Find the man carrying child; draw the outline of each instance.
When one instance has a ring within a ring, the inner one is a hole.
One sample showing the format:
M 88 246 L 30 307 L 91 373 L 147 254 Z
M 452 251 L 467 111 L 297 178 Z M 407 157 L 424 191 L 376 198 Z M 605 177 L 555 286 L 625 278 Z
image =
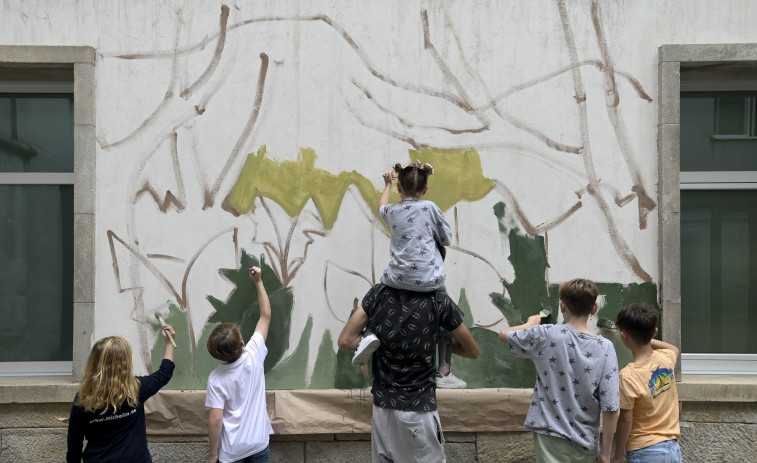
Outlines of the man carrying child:
M 355 349 L 361 340 L 361 333 L 368 325 L 381 342 L 372 356 L 373 378 L 372 382 L 373 406 L 371 433 L 372 461 L 376 463 L 407 462 L 426 463 L 442 463 L 446 460 L 443 447 L 444 440 L 436 403 L 435 358 L 438 328 L 445 328 L 455 339 L 453 350 L 455 354 L 471 358 L 478 357 L 478 345 L 463 322 L 463 314 L 451 298 L 444 292 L 419 292 L 395 288 L 379 283 L 370 289 L 363 299 L 362 304 L 351 316 L 339 337 L 339 349 Z

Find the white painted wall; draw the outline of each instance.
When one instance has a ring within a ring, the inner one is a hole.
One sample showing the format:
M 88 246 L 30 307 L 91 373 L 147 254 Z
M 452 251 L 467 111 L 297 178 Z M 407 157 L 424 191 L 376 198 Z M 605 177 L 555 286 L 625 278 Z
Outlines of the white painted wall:
M 604 73 L 592 64 L 577 67 L 587 96 L 584 140 L 575 92 L 571 61 L 564 25 L 569 26 L 575 38 L 575 60 L 604 62 L 593 27 L 590 1 L 566 1 L 563 25 L 557 0 L 364 1 L 230 1 L 226 40 L 217 68 L 189 95 L 179 95 L 204 73 L 216 50 L 222 1 L 81 1 L 5 0 L 0 7 L 0 45 L 90 45 L 97 49 L 97 220 L 96 337 L 119 333 L 140 344 L 135 309 L 150 314 L 174 298 L 167 286 L 180 290 L 190 261 L 207 244 L 186 278 L 187 306 L 191 308 L 197 335 L 211 311 L 206 295 L 224 298 L 232 288 L 217 270 L 238 265 L 231 229 L 238 229 L 238 246 L 258 255 L 274 234 L 264 209 L 236 218 L 219 208 L 248 154 L 267 144 L 268 154 L 278 160 L 295 159 L 299 148 L 310 147 L 318 154 L 317 166 L 333 173 L 355 170 L 382 186 L 381 173 L 396 161 L 406 160 L 409 146 L 398 133 L 436 147 L 474 147 L 481 153 L 484 174 L 501 182 L 513 195 L 532 224 L 548 223 L 572 206 L 589 181 L 586 156 L 559 152 L 513 122 L 530 127 L 564 145 L 581 146 L 588 139 L 593 167 L 613 225 L 603 216 L 597 201 L 583 192 L 581 209 L 548 232 L 551 281 L 557 283 L 580 275 L 601 282 L 633 283 L 643 281 L 622 257 L 622 243 L 656 283 L 657 279 L 657 210 L 649 212 L 646 229 L 640 229 L 637 201 L 616 207 L 611 193 L 627 196 L 633 183 L 628 164 L 637 166 L 642 185 L 656 202 L 657 49 L 660 44 L 757 42 L 757 1 L 653 0 L 599 2 L 598 16 L 614 68 L 619 97 L 618 113 L 629 139 L 629 162 L 624 161 L 606 106 Z M 291 284 L 295 297 L 291 339 L 298 339 L 309 315 L 314 319 L 311 353 L 316 351 L 323 330 L 330 329 L 335 340 L 352 307 L 352 300 L 367 291 L 369 283 L 337 268 L 379 276 L 388 258 L 386 235 L 367 218 L 366 206 L 355 191 L 347 194 L 334 228 L 310 247 L 305 265 Z M 467 255 L 451 252 L 446 263 L 450 292 L 466 288 L 476 322 L 497 330 L 507 325 L 487 295 L 501 289 L 496 274 L 512 279 L 507 242 L 500 241 L 491 206 L 509 198 L 496 191 L 480 202 L 458 204 L 460 246 L 490 259 L 496 270 Z M 499 115 L 489 108 L 479 115 L 491 125 L 484 133 L 456 135 L 422 126 L 477 127 L 477 118 L 446 100 L 416 91 L 425 88 L 453 95 L 481 108 L 497 94 L 527 86 L 498 102 Z M 238 140 L 255 102 L 261 52 L 270 58 L 259 117 L 249 138 Z M 148 195 L 132 200 L 145 181 L 163 198 L 169 190 L 187 206 L 161 213 Z M 116 279 L 108 236 L 110 230 L 166 278 L 162 282 L 121 245 L 114 246 L 120 275 Z M 214 206 L 203 211 L 203 182 L 212 187 L 230 156 L 229 173 L 221 182 Z M 427 10 L 430 38 L 439 55 L 439 64 L 424 46 L 422 12 Z M 175 131 L 182 182 L 177 180 L 170 148 L 170 132 Z M 355 84 L 365 88 L 394 116 L 376 108 Z M 654 101 L 644 101 L 629 83 L 632 77 Z M 443 75 L 445 67 L 457 78 L 464 93 Z M 273 205 L 279 226 L 291 220 Z M 304 235 L 295 233 L 294 249 L 304 245 Z M 328 294 L 323 290 L 325 266 L 329 266 Z M 318 226 L 315 219 L 302 217 L 307 226 Z M 168 88 L 175 94 L 161 107 Z M 118 288 L 142 288 L 139 295 Z M 415 124 L 404 128 L 396 117 Z M 157 108 L 159 115 L 142 125 Z

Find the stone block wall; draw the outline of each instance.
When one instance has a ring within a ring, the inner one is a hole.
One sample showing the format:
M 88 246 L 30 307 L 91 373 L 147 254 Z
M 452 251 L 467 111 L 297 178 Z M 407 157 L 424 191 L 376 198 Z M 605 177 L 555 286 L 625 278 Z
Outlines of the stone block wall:
M 695 462 L 734 462 L 757 461 L 757 402 L 683 402 L 681 408 L 682 445 L 684 461 Z M 0 463 L 55 463 L 64 461 L 66 448 L 66 425 L 58 419 L 67 416 L 70 404 L 64 403 L 34 403 L 30 404 L 6 403 L 0 405 Z M 271 445 L 271 461 L 275 463 L 349 463 L 370 461 L 371 450 L 369 434 L 316 434 L 312 435 L 273 435 Z M 448 463 L 528 463 L 535 462 L 531 434 L 526 432 L 479 433 L 451 432 L 445 434 L 445 450 Z M 207 458 L 207 435 L 180 436 L 148 435 L 150 450 L 155 463 L 205 462 Z

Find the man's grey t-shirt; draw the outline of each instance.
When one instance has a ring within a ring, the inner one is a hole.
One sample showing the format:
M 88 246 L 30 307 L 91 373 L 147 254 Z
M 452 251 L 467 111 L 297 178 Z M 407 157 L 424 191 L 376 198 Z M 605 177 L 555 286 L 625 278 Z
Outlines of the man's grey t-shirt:
M 555 325 L 547 324 L 508 333 L 507 338 L 510 349 L 514 356 L 533 360 L 536 370 L 536 384 L 524 427 L 537 433 L 567 439 L 578 449 L 587 454 L 599 454 L 599 423 L 601 411 L 619 411 L 619 391 L 617 358 L 613 343 L 602 337 L 581 332 L 567 324 Z
M 433 202 L 411 198 L 405 198 L 399 203 L 386 205 L 380 208 L 380 215 L 391 231 L 390 250 L 390 261 L 381 279 L 382 283 L 395 288 L 421 292 L 437 290 L 444 286 L 445 278 L 442 258 L 437 246 L 448 246 L 451 241 L 451 229 L 439 208 Z

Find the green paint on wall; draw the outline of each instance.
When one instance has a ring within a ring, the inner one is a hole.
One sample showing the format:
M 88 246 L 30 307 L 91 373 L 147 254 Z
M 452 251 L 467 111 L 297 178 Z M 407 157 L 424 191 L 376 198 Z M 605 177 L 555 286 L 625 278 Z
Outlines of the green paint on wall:
M 609 283 L 596 283 L 600 294 L 604 296 L 604 304 L 597 315 L 614 320 L 619 312 L 626 306 L 632 303 L 637 302 L 647 303 L 660 310 L 657 301 L 657 288 L 655 284 L 646 283 L 624 285 Z M 633 360 L 632 354 L 623 344 L 618 333 L 614 331 L 607 330 L 603 330 L 601 334 L 613 342 L 618 358 L 618 362 L 621 368 Z
M 306 388 L 306 375 L 309 352 L 309 341 L 312 334 L 313 322 L 312 317 L 308 317 L 306 325 L 296 348 L 289 358 L 282 360 L 273 370 L 266 374 L 266 389 L 302 389 Z
M 323 335 L 314 367 L 314 373 L 312 377 L 310 387 L 314 389 L 330 389 L 334 388 L 334 381 L 336 373 L 337 359 L 333 348 L 333 344 L 330 331 L 326 330 Z
M 224 272 L 225 276 L 236 285 L 235 289 L 225 303 L 209 295 L 208 299 L 216 310 L 203 330 L 194 357 L 190 345 L 186 314 L 174 303 L 169 303 L 161 312 L 177 332 L 176 369 L 168 389 L 205 389 L 208 374 L 219 364 L 207 353 L 206 344 L 208 336 L 218 322 L 237 322 L 246 340 L 251 336 L 260 314 L 256 290 L 246 271 L 250 266 L 257 265 L 264 269 L 263 278 L 271 300 L 273 314 L 267 342 L 269 353 L 265 363 L 267 389 L 337 388 L 342 389 L 367 388 L 371 382 L 361 370 L 351 366 L 353 351 L 345 350 L 334 352 L 331 331 L 324 332 L 319 346 L 313 374 L 308 387 L 306 377 L 313 320 L 309 317 L 296 348 L 289 358 L 282 359 L 289 345 L 293 297 L 264 262 L 248 255 L 243 249 L 239 269 Z M 528 316 L 539 312 L 542 307 L 557 308 L 558 285 L 546 282 L 547 260 L 543 237 L 526 235 L 517 228 L 517 222 L 508 213 L 504 204 L 498 203 L 493 209 L 502 237 L 507 239 L 510 249 L 509 260 L 516 272 L 512 282 L 503 281 L 510 298 L 494 291 L 490 295 L 491 300 L 512 325 L 522 323 Z M 514 358 L 506 344 L 498 341 L 498 334 L 487 329 L 475 327 L 466 291 L 462 288 L 457 302 L 464 315 L 464 322 L 480 346 L 480 355 L 477 361 L 454 356 L 452 365 L 457 374 L 467 382 L 470 388 L 513 387 L 533 387 L 535 373 L 531 361 Z M 649 283 L 624 285 L 615 283 L 596 283 L 605 300 L 599 316 L 613 319 L 621 308 L 632 302 L 646 302 L 656 306 L 657 287 Z M 603 335 L 614 343 L 621 368 L 631 360 L 630 353 L 622 344 L 617 333 L 605 331 Z M 153 368 L 157 369 L 164 352 L 163 337 L 158 337 L 151 351 Z M 146 320 L 157 333 L 161 329 L 151 315 Z M 431 158 L 420 158 L 425 162 L 432 162 Z
M 338 350 L 336 355 L 337 361 L 337 365 L 334 383 L 335 389 L 361 389 L 369 387 L 370 383 L 370 378 L 360 369 L 353 367 L 351 363 L 354 353 L 352 350 Z
M 260 313 L 256 287 L 249 277 L 248 270 L 250 266 L 260 266 L 263 270 L 263 281 L 267 290 L 272 309 L 272 316 L 266 343 L 269 351 L 264 364 L 265 372 L 270 371 L 282 357 L 289 345 L 289 335 L 293 302 L 293 297 L 290 291 L 283 287 L 273 271 L 262 259 L 258 259 L 242 250 L 239 269 L 224 271 L 224 276 L 236 286 L 226 302 L 209 295 L 209 301 L 216 311 L 209 319 L 203 330 L 194 353 L 192 352 L 186 313 L 175 304 L 170 304 L 165 320 L 175 328 L 177 345 L 174 354 L 176 367 L 171 381 L 166 387 L 170 389 L 204 389 L 210 372 L 220 363 L 207 352 L 207 339 L 214 328 L 220 323 L 237 323 L 245 341 L 249 340 L 254 332 Z M 158 336 L 151 351 L 152 368 L 157 369 L 164 354 L 164 343 L 162 337 Z M 154 317 L 148 316 L 147 321 L 157 333 L 160 327 Z
M 461 288 L 458 304 L 459 307 L 463 313 L 464 317 L 463 322 L 465 326 L 470 328 L 473 326 L 474 320 L 470 306 L 466 296 L 466 292 L 464 288 L 462 290 Z M 450 296 L 454 298 L 455 298 L 451 295 Z
M 539 235 L 531 236 L 524 233 L 513 225 L 514 221 L 506 215 L 505 204 L 497 203 L 494 207 L 494 213 L 497 218 L 500 231 L 508 239 L 510 250 L 509 260 L 514 270 L 514 278 L 512 282 L 503 281 L 513 306 L 519 309 L 515 311 L 521 315 L 520 319 L 507 308 L 513 319 L 507 317 L 510 324 L 522 324 L 528 316 L 538 313 L 544 307 L 556 309 L 557 305 L 549 295 L 546 277 L 546 270 L 549 266 L 547 261 L 544 237 Z M 495 303 L 505 314 L 505 303 L 500 300 L 501 307 Z
M 510 352 L 508 346 L 498 340 L 498 334 L 487 329 L 474 327 L 470 330 L 479 347 L 479 358 L 474 360 L 453 355 L 452 368 L 459 377 L 468 383 L 468 388 L 485 388 L 508 387 L 514 388 L 533 387 L 535 379 L 535 371 L 532 362 L 522 359 L 515 358 Z
M 226 271 L 222 274 L 236 286 L 226 302 L 221 301 L 212 296 L 208 296 L 209 301 L 216 311 L 209 319 L 209 323 L 224 322 L 238 323 L 243 337 L 246 341 L 252 336 L 260 314 L 257 291 L 254 283 L 249 276 L 248 269 L 253 266 L 259 266 L 263 271 L 262 278 L 268 294 L 272 310 L 271 321 L 266 343 L 269 351 L 265 361 L 264 367 L 266 372 L 270 371 L 282 357 L 289 346 L 289 336 L 293 303 L 293 296 L 290 290 L 284 287 L 273 271 L 265 262 L 263 258 L 259 259 L 242 250 L 239 268 Z
M 273 199 L 291 218 L 299 215 L 309 200 L 313 200 L 326 229 L 331 229 L 335 222 L 347 188 L 354 185 L 376 216 L 380 192 L 375 189 L 373 182 L 355 171 L 343 171 L 335 175 L 315 166 L 317 156 L 313 149 L 301 147 L 296 161 L 276 161 L 266 156 L 266 146 L 262 146 L 257 153 L 249 154 L 230 196 L 231 205 L 242 215 L 251 211 L 258 196 Z M 493 180 L 484 177 L 479 154 L 474 150 L 454 150 L 424 149 L 420 151 L 410 150 L 410 158 L 431 163 L 435 168 L 435 174 L 429 177 L 429 192 L 425 198 L 435 202 L 444 211 L 461 201 L 477 201 L 486 196 L 494 187 Z M 391 202 L 397 202 L 400 198 L 396 191 L 392 193 Z
M 195 357 L 192 352 L 186 315 L 175 303 L 167 303 L 168 309 L 159 311 L 167 323 L 173 327 L 176 333 L 175 339 L 177 346 L 174 350 L 174 361 L 176 365 L 173 376 L 166 388 L 171 389 L 205 389 L 208 375 L 219 362 L 211 357 L 206 348 L 207 338 L 215 325 L 203 331 Z M 158 369 L 165 352 L 165 343 L 161 334 L 161 327 L 153 315 L 146 320 L 157 335 L 155 342 L 151 350 L 151 363 L 154 371 Z
M 509 293 L 510 300 L 498 293 L 490 293 L 491 301 L 503 314 L 511 326 L 523 323 L 528 316 L 538 313 L 543 306 L 557 310 L 559 284 L 547 284 L 545 276 L 548 265 L 543 237 L 521 234 L 513 217 L 508 215 L 504 204 L 499 203 L 493 208 L 501 234 L 508 239 L 510 250 L 509 259 L 516 273 L 512 283 L 503 282 Z M 498 334 L 488 330 L 474 327 L 471 332 L 479 345 L 480 355 L 476 361 L 455 356 L 452 362 L 454 371 L 473 388 L 500 387 L 533 387 L 535 377 L 533 362 L 513 357 L 507 345 L 498 340 Z M 646 302 L 656 306 L 657 287 L 653 284 L 647 283 L 625 285 L 614 283 L 597 283 L 598 291 L 606 299 L 599 315 L 613 320 L 622 308 L 633 302 Z M 601 334 L 614 344 L 621 368 L 632 360 L 632 356 L 622 343 L 617 332 L 603 330 Z M 460 308 L 465 312 L 466 303 L 461 293 Z

